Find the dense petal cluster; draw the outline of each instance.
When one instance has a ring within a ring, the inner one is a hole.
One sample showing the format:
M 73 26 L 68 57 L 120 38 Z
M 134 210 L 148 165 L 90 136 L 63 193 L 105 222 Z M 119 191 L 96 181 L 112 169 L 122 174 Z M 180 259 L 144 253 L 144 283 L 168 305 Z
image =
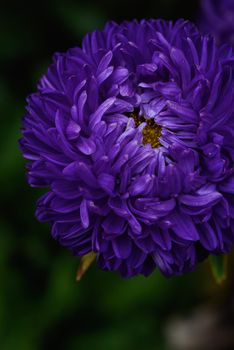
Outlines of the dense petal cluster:
M 211 37 L 201 35 L 193 24 L 179 19 L 176 23 L 160 20 L 144 20 L 117 24 L 110 21 L 103 30 L 88 34 L 84 39 L 81 48 L 73 48 L 62 54 L 55 54 L 53 63 L 38 84 L 38 90 L 27 99 L 27 110 L 23 123 L 21 146 L 24 156 L 28 161 L 28 181 L 31 186 L 48 188 L 48 192 L 39 199 L 36 214 L 39 220 L 51 223 L 53 237 L 79 257 L 91 252 L 97 253 L 97 260 L 101 268 L 107 270 L 119 270 L 122 276 L 128 277 L 138 274 L 148 275 L 157 267 L 166 275 L 176 275 L 193 270 L 197 262 L 211 253 L 215 254 L 229 252 L 234 242 L 234 142 L 234 84 L 233 69 L 234 57 L 231 48 L 217 46 Z
M 234 44 L 234 0 L 201 0 L 201 5 L 202 11 L 198 23 L 202 30 L 213 35 L 215 37 L 218 44 L 222 44 L 226 42 L 233 46 Z

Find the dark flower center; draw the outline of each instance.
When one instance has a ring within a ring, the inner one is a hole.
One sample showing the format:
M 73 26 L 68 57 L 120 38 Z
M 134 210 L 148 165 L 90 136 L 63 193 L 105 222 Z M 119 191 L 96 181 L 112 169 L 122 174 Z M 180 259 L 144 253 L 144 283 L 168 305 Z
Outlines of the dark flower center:
M 151 144 L 152 148 L 156 148 L 160 146 L 160 142 L 159 139 L 161 135 L 161 130 L 162 130 L 161 126 L 156 124 L 153 119 L 147 119 L 144 117 L 139 115 L 138 110 L 134 110 L 133 112 L 128 113 L 128 116 L 134 119 L 135 123 L 136 128 L 137 127 L 142 123 L 146 123 L 146 125 L 142 131 L 143 138 L 142 143 L 145 144 Z

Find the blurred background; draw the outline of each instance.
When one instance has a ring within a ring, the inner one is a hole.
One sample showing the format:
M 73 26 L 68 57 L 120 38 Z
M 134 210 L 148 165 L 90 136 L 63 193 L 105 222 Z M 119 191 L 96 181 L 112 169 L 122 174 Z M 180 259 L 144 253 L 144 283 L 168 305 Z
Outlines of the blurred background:
M 20 2 L 16 5 L 9 1 L 0 5 L 0 144 L 1 156 L 0 187 L 2 204 L 0 222 L 0 350 L 44 350 L 53 348 L 71 350 L 89 350 L 94 349 L 125 350 L 171 350 L 234 349 L 234 312 L 232 264 L 229 257 L 229 277 L 222 286 L 217 286 L 213 279 L 207 262 L 200 265 L 195 272 L 181 277 L 166 279 L 156 272 L 148 278 L 138 277 L 128 280 L 121 279 L 118 274 L 102 272 L 94 264 L 79 284 L 75 280 L 76 272 L 79 261 L 50 237 L 49 226 L 37 222 L 34 216 L 36 198 L 44 192 L 28 187 L 25 177 L 25 163 L 18 149 L 17 141 L 20 136 L 20 125 L 24 110 L 26 96 L 36 89 L 36 82 L 50 63 L 52 54 L 56 51 L 64 51 L 71 47 L 80 45 L 82 36 L 87 32 L 102 27 L 107 20 L 121 21 L 127 19 L 157 17 L 168 19 L 176 19 L 180 17 L 193 20 L 196 16 L 199 6 L 198 1 L 160 0 L 134 2 L 101 0 L 97 2 L 85 1 L 56 0 L 44 2 Z

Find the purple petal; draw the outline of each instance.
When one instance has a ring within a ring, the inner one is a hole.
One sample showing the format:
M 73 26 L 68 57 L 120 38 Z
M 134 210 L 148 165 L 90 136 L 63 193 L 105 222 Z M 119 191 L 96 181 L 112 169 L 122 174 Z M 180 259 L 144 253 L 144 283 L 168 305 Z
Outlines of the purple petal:
M 71 119 L 67 127 L 66 131 L 67 137 L 69 140 L 73 140 L 77 138 L 80 132 L 81 128 L 77 123 L 72 120 Z
M 80 206 L 80 216 L 83 227 L 86 228 L 89 226 L 89 217 L 87 205 L 87 200 L 83 199 Z
M 216 235 L 210 224 L 206 222 L 205 222 L 201 225 L 199 225 L 198 230 L 200 238 L 200 241 L 203 247 L 206 249 L 210 251 L 214 251 L 218 246 L 218 240 Z
M 98 181 L 100 185 L 108 194 L 112 195 L 113 193 L 114 188 L 115 184 L 115 180 L 114 176 L 111 175 L 106 173 L 103 173 L 98 176 Z
M 178 237 L 185 239 L 183 240 L 195 241 L 199 240 L 199 236 L 196 228 L 192 220 L 192 218 L 187 215 L 182 213 L 183 212 L 177 213 L 179 212 L 174 212 L 170 215 L 170 219 L 172 222 L 172 228 Z
M 123 233 L 126 228 L 126 222 L 124 218 L 119 217 L 113 213 L 111 214 L 109 214 L 104 221 L 103 220 L 102 226 L 106 233 L 117 235 L 119 235 Z
M 80 136 L 77 142 L 77 147 L 83 154 L 90 155 L 94 153 L 96 149 L 96 145 L 94 141 L 92 139 L 88 138 L 87 138 Z
M 234 194 L 234 177 L 231 177 L 227 179 L 228 180 L 223 181 L 219 187 L 219 188 L 222 192 Z
M 179 198 L 181 203 L 192 207 L 202 207 L 213 206 L 219 202 L 221 200 L 222 196 L 219 192 L 212 192 L 202 195 L 181 195 Z
M 128 258 L 131 252 L 132 248 L 132 244 L 131 240 L 128 236 L 124 234 L 116 238 L 112 241 L 112 245 L 114 252 L 117 257 L 121 259 L 125 259 Z
M 80 179 L 85 183 L 91 187 L 94 188 L 99 188 L 96 177 L 94 175 L 91 170 L 85 163 L 76 161 L 64 168 L 63 173 L 66 176 L 75 180 Z

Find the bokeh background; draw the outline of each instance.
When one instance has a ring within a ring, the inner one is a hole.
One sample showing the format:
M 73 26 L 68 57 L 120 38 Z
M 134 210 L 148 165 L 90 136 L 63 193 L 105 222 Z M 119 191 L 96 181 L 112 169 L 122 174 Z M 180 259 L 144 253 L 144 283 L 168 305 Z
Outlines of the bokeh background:
M 121 279 L 118 274 L 102 272 L 93 265 L 79 284 L 75 281 L 76 269 L 80 261 L 50 238 L 49 227 L 37 222 L 34 216 L 36 198 L 44 192 L 29 187 L 26 183 L 24 170 L 25 164 L 18 149 L 17 141 L 20 136 L 21 119 L 24 113 L 25 99 L 28 94 L 36 89 L 36 82 L 51 61 L 52 54 L 56 51 L 64 51 L 71 47 L 80 45 L 82 37 L 86 32 L 102 27 L 107 20 L 121 21 L 127 19 L 157 17 L 168 19 L 185 18 L 195 20 L 199 6 L 198 1 L 162 0 L 128 2 L 121 0 L 84 1 L 56 0 L 44 2 L 18 2 L 18 6 L 7 0 L 0 8 L 0 189 L 1 193 L 0 242 L 0 350 L 42 350 L 46 349 L 87 350 L 136 350 L 140 349 L 149 350 L 223 350 L 234 349 L 233 308 L 234 310 L 232 265 L 230 257 L 228 266 L 229 272 L 227 281 L 221 286 L 217 286 L 213 279 L 207 262 L 200 265 L 194 273 L 179 277 L 167 279 L 156 272 L 148 278 L 138 277 L 128 280 Z

